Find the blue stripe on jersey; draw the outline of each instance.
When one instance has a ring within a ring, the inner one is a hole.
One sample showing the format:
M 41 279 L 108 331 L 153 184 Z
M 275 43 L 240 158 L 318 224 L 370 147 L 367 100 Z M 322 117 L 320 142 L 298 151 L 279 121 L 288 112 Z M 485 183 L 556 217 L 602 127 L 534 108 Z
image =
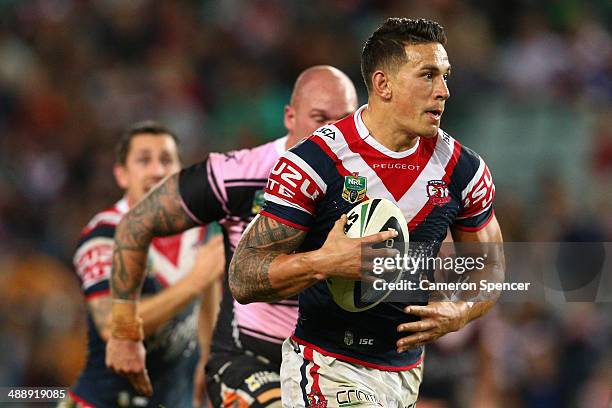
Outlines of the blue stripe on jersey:
M 343 183 L 343 178 L 339 175 L 334 162 L 317 144 L 307 138 L 301 143 L 291 149 L 290 150 L 310 165 L 327 185 L 328 193 L 316 203 L 317 225 L 313 225 L 314 217 L 307 213 L 299 210 L 293 207 L 286 206 L 269 201 L 265 203 L 262 212 L 267 213 L 287 221 L 291 224 L 295 224 L 309 229 L 311 228 L 320 229 L 322 228 L 319 211 L 320 208 L 326 208 L 324 204 L 328 202 L 327 197 L 331 189 L 335 193 L 334 185 L 341 179 Z M 333 218 L 332 224 L 337 220 L 344 211 L 338 212 L 329 215 Z M 328 225 L 327 221 L 322 224 Z M 345 211 L 348 212 L 352 206 Z
M 94 228 L 86 234 L 81 237 L 77 245 L 77 249 L 89 240 L 95 238 L 108 238 L 113 239 L 114 237 L 116 227 L 114 225 L 106 224 L 99 224 Z
M 301 378 L 300 383 L 300 387 L 302 392 L 302 396 L 304 401 L 305 406 L 307 407 L 309 406 L 309 402 L 307 397 L 306 386 L 308 384 L 308 380 L 306 374 L 306 368 L 309 363 L 309 361 L 304 358 L 304 360 L 300 368 Z
M 337 172 L 333 159 L 326 154 L 315 142 L 309 139 L 305 139 L 303 142 L 293 147 L 290 151 L 297 155 L 310 165 L 312 169 L 316 171 L 319 176 L 327 183 L 327 179 L 334 176 Z
M 109 280 L 105 279 L 93 285 L 85 290 L 84 291 L 85 297 L 90 296 L 94 294 L 107 291 L 110 289 Z
M 459 220 L 456 220 L 455 224 L 459 229 L 476 230 L 474 231 L 481 229 L 491 218 L 493 214 L 493 204 L 486 211 L 478 215 L 463 219 Z
M 456 192 L 458 192 L 458 200 L 461 201 L 461 193 L 465 188 L 474 176 L 478 169 L 480 164 L 480 156 L 472 150 L 464 146 L 461 146 L 461 152 L 456 166 L 451 177 L 449 187 Z
M 309 229 L 314 217 L 308 213 L 295 208 L 286 206 L 269 201 L 266 201 L 265 205 L 261 213 L 262 215 L 269 216 L 280 221 L 285 220 L 289 226 L 294 226 L 303 227 L 303 229 Z

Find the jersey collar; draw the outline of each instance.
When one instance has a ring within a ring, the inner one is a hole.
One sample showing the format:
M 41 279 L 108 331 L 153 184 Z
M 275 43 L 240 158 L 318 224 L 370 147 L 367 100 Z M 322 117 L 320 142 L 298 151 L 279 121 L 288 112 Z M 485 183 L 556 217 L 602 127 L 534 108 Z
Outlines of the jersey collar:
M 387 156 L 394 158 L 405 158 L 417 151 L 420 143 L 420 137 L 417 141 L 413 147 L 405 151 L 399 152 L 395 152 L 389 149 L 376 140 L 370 133 L 363 121 L 362 116 L 362 111 L 369 105 L 365 104 L 358 109 L 354 114 L 355 126 L 360 137 L 373 148 Z
M 285 136 L 275 140 L 274 143 L 275 150 L 276 150 L 279 156 L 283 155 L 287 149 L 286 148 L 286 144 L 288 137 L 288 135 Z

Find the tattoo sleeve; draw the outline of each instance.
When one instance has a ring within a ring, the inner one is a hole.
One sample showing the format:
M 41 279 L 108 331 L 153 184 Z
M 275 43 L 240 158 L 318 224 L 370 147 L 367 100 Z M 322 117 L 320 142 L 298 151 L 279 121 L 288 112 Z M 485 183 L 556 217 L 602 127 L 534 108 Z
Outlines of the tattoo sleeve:
M 244 233 L 232 259 L 229 271 L 229 283 L 231 291 L 235 298 L 242 302 L 261 301 L 272 301 L 284 298 L 287 294 L 272 286 L 269 275 L 271 262 L 282 254 L 289 254 L 295 251 L 305 238 L 306 232 L 283 224 L 271 218 L 263 216 L 258 216 Z
M 112 297 L 116 299 L 133 300 L 138 299 L 143 281 L 149 245 L 155 236 L 163 236 L 177 234 L 197 225 L 189 216 L 182 207 L 178 184 L 178 173 L 168 178 L 154 189 L 137 204 L 123 217 L 116 230 L 112 262 L 111 287 Z

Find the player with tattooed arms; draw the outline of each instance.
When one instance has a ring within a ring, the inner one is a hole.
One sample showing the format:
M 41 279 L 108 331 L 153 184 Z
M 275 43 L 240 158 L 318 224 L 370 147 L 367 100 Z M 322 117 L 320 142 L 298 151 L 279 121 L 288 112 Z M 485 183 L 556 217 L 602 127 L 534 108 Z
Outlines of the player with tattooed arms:
M 180 170 L 180 164 L 176 137 L 172 132 L 156 122 L 146 121 L 135 124 L 125 131 L 117 147 L 117 157 L 114 172 L 117 183 L 125 192 L 124 197 L 113 206 L 95 215 L 83 230 L 74 258 L 75 269 L 80 279 L 87 305 L 88 353 L 86 365 L 76 383 L 69 393 L 68 401 L 61 402 L 60 407 L 99 408 L 132 407 L 184 406 L 191 402 L 189 392 L 197 360 L 196 339 L 205 337 L 213 328 L 198 325 L 198 317 L 209 322 L 216 311 L 209 307 L 198 309 L 196 301 L 208 286 L 219 289 L 218 281 L 224 270 L 222 239 L 213 237 L 206 245 L 198 246 L 207 231 L 203 228 L 194 228 L 181 234 L 154 240 L 142 248 L 147 264 L 143 288 L 143 299 L 138 310 L 142 326 L 136 334 L 146 339 L 149 372 L 156 391 L 146 399 L 142 394 L 150 394 L 139 389 L 137 394 L 125 378 L 109 371 L 105 365 L 105 343 L 118 328 L 111 326 L 111 297 L 109 292 L 114 234 L 119 221 L 146 193 L 165 177 Z
M 296 81 L 289 105 L 284 108 L 284 123 L 288 132 L 286 136 L 258 147 L 223 154 L 213 153 L 205 160 L 169 178 L 126 215 L 117 228 L 112 276 L 113 318 L 114 335 L 110 338 L 107 348 L 107 365 L 118 372 L 127 375 L 141 391 L 150 391 L 150 382 L 146 374 L 140 322 L 137 315 L 138 300 L 145 262 L 145 251 L 153 237 L 177 233 L 198 225 L 219 221 L 224 233 L 227 258 L 231 257 L 243 231 L 263 204 L 263 193 L 270 170 L 285 151 L 312 133 L 316 128 L 343 118 L 353 112 L 357 104 L 356 90 L 350 79 L 338 69 L 328 66 L 314 66 L 302 72 Z M 214 406 L 267 407 L 280 407 L 279 373 L 282 342 L 291 334 L 297 319 L 297 298 L 281 299 L 273 303 L 238 304 L 233 299 L 226 283 L 220 311 L 212 342 L 211 356 L 206 369 L 208 392 Z
M 443 28 L 434 21 L 390 18 L 366 42 L 362 55 L 362 72 L 368 91 L 368 103 L 348 117 L 319 129 L 310 137 L 284 154 L 271 173 L 264 197 L 266 205 L 243 235 L 229 268 L 229 282 L 232 293 L 240 303 L 275 302 L 299 293 L 299 318 L 294 334 L 284 343 L 281 376 L 283 407 L 331 408 L 365 401 L 387 407 L 414 407 L 423 371 L 423 345 L 463 326 L 487 312 L 495 302 L 494 297 L 480 302 L 431 300 L 426 304 L 384 302 L 359 313 L 347 312 L 335 304 L 325 281 L 329 277 L 360 279 L 362 269 L 361 244 L 385 241 L 395 235 L 395 231 L 385 231 L 369 237 L 351 239 L 345 236 L 346 213 L 362 198 L 386 198 L 399 206 L 408 222 L 411 248 L 420 248 L 427 254 L 436 255 L 449 227 L 456 242 L 472 242 L 486 258 L 484 272 L 489 276 L 503 276 L 503 255 L 499 246 L 482 243 L 500 243 L 503 239 L 493 211 L 494 186 L 487 166 L 477 154 L 440 129 L 440 120 L 450 93 L 447 84 L 451 69 L 445 48 L 446 38 Z M 360 194 L 347 194 L 349 187 L 358 185 Z

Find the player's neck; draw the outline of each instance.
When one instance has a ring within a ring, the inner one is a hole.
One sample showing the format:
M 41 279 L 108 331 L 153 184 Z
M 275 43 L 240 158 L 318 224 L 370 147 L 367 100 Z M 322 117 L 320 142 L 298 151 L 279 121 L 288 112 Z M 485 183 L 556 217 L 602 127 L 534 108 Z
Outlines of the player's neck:
M 132 208 L 135 204 L 139 202 L 141 197 L 134 196 L 129 194 L 127 192 L 124 194 L 124 198 L 127 204 L 128 208 Z
M 361 115 L 363 121 L 371 136 L 375 138 L 382 145 L 394 152 L 400 152 L 408 150 L 415 146 L 418 140 L 418 136 L 412 136 L 408 135 L 397 127 L 394 121 L 384 111 L 381 107 L 369 104 L 362 112 Z
M 290 133 L 289 133 L 285 142 L 285 150 L 289 150 L 299 142 L 299 139 L 295 136 Z

